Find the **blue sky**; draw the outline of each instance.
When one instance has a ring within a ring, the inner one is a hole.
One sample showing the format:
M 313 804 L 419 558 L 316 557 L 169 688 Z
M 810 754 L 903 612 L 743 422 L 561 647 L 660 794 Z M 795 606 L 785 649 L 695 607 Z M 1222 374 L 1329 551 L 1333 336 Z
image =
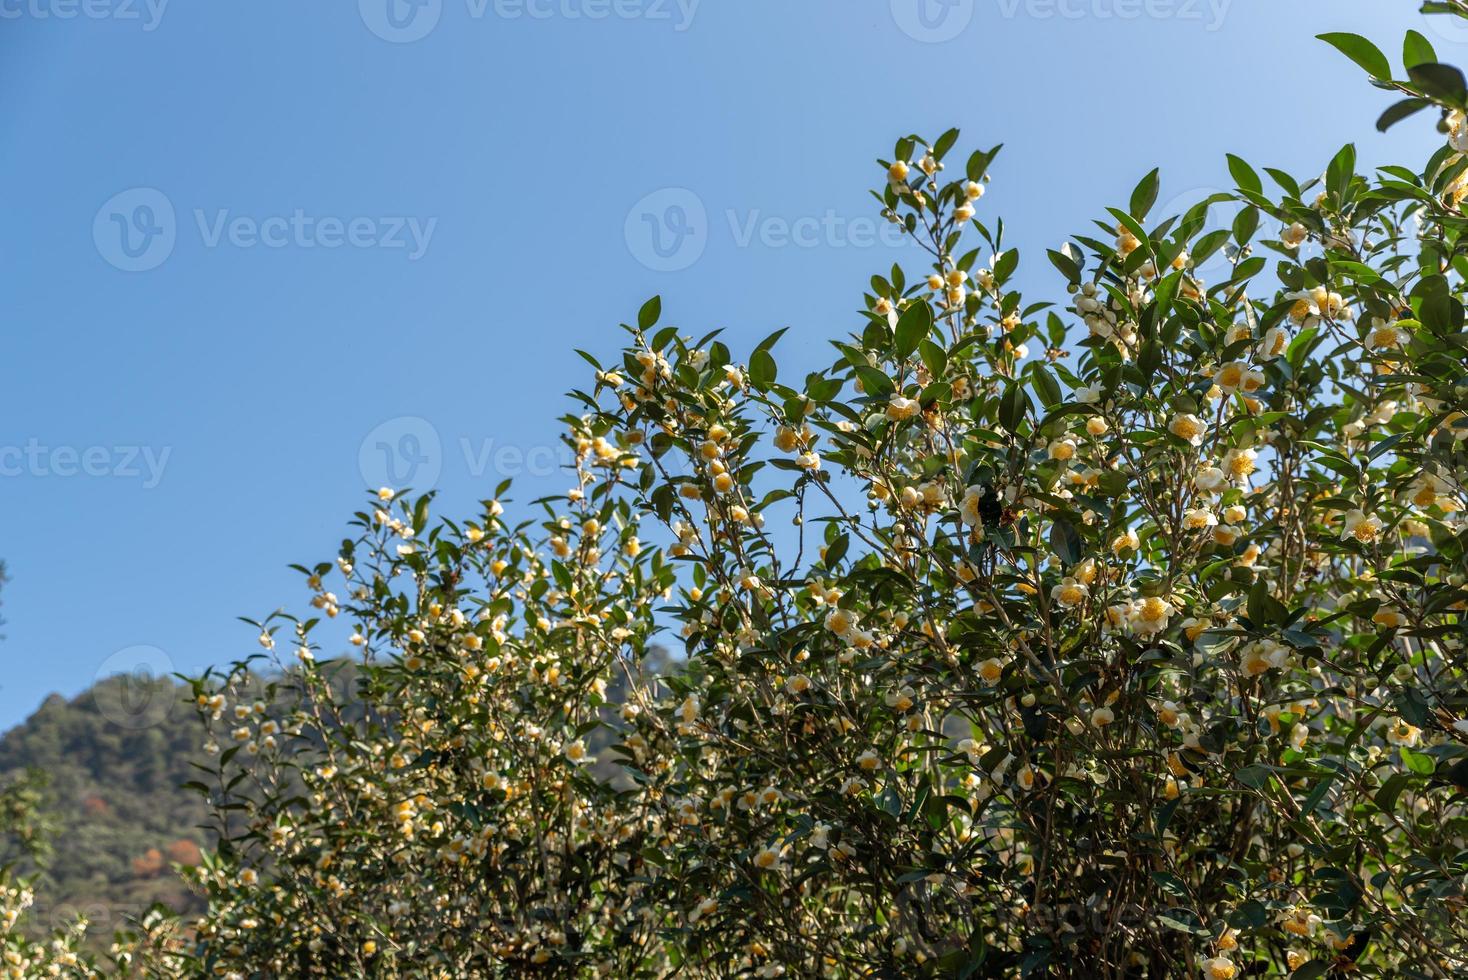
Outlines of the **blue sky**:
M 661 292 L 667 318 L 692 332 L 724 327 L 736 352 L 785 325 L 781 365 L 825 364 L 826 339 L 847 331 L 870 273 L 922 257 L 885 239 L 868 195 L 896 136 L 963 127 L 963 150 L 1005 142 L 980 218 L 1003 216 L 1032 298 L 1054 297 L 1059 282 L 1042 253 L 1125 199 L 1143 172 L 1162 166 L 1161 202 L 1196 200 L 1227 184 L 1224 152 L 1307 176 L 1353 139 L 1364 164 L 1423 161 L 1438 137 L 1418 118 L 1382 137 L 1371 125 L 1387 99 L 1313 34 L 1344 29 L 1376 37 L 1394 58 L 1404 29 L 1425 23 L 1408 0 L 356 0 L 218 3 L 148 0 L 0 0 L 0 186 L 5 196 L 0 303 L 0 557 L 7 561 L 0 726 L 19 722 L 51 691 L 73 694 L 119 668 L 194 670 L 252 652 L 253 634 L 234 618 L 301 604 L 305 594 L 287 564 L 330 558 L 363 489 L 397 476 L 435 484 L 455 512 L 517 475 L 519 500 L 560 488 L 555 418 L 571 407 L 561 394 L 587 377 L 572 348 L 613 351 L 642 300 Z M 1465 63 L 1464 38 L 1426 29 L 1444 60 Z

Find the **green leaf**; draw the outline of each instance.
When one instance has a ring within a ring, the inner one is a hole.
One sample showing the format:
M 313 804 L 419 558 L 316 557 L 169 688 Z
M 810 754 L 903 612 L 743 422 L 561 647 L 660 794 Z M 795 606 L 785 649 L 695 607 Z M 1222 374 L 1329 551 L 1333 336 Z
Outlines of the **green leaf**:
M 941 161 L 959 138 L 960 132 L 956 127 L 944 133 L 937 141 L 932 148 L 932 154 L 936 160 Z
M 1067 255 L 1057 250 L 1047 250 L 1047 255 L 1052 263 L 1068 281 L 1074 284 L 1080 282 L 1081 272 L 1079 265 Z
M 1011 433 L 1017 432 L 1029 406 L 1029 402 L 1022 385 L 1010 382 L 1000 402 L 999 411 L 999 420 L 1002 426 Z
M 1382 113 L 1376 124 L 1378 131 L 1385 132 L 1392 126 L 1425 108 L 1434 104 L 1430 100 L 1413 97 L 1395 103 Z
M 777 365 L 775 360 L 767 349 L 761 348 L 754 351 L 749 362 L 749 380 L 756 389 L 763 390 L 768 388 L 775 380 L 777 376 Z
M 1306 816 L 1311 815 L 1320 804 L 1329 790 L 1337 775 L 1333 772 L 1327 774 L 1317 782 L 1301 806 L 1302 811 Z
M 967 165 L 966 171 L 968 179 L 977 182 L 982 182 L 989 166 L 1004 144 L 999 144 L 987 152 L 977 151 L 971 155 Z
M 1257 173 L 1246 161 L 1232 154 L 1226 154 L 1230 174 L 1240 189 L 1258 194 L 1262 193 L 1262 182 Z
M 1150 241 L 1146 232 L 1139 223 L 1128 214 L 1114 208 L 1107 208 L 1108 212 L 1117 219 L 1118 223 L 1135 237 L 1140 244 L 1140 249 L 1145 250 L 1146 254 L 1151 254 L 1152 250 Z
M 1250 206 L 1242 209 L 1236 217 L 1232 228 L 1234 239 L 1240 246 L 1248 244 L 1254 233 L 1257 229 L 1259 212 L 1257 208 Z
M 1318 35 L 1319 39 L 1331 44 L 1365 70 L 1375 79 L 1389 80 L 1391 76 L 1391 67 L 1385 55 L 1370 41 L 1358 35 L 1340 32 Z
M 757 346 L 756 350 L 768 350 L 772 348 L 789 328 L 785 327 L 778 330 L 768 336 Z
M 940 378 L 945 374 L 947 362 L 947 356 L 942 347 L 931 340 L 924 338 L 919 345 L 919 354 L 930 375 L 935 379 Z
M 1444 101 L 1455 107 L 1461 108 L 1468 104 L 1468 85 L 1462 71 L 1453 66 L 1436 63 L 1423 63 L 1408 68 L 1408 75 L 1413 84 L 1428 97 Z
M 1271 595 L 1267 582 L 1261 579 L 1253 586 L 1248 597 L 1247 608 L 1248 618 L 1256 628 L 1268 625 L 1282 626 L 1288 618 L 1288 609 Z
M 1046 368 L 1041 364 L 1036 364 L 1032 369 L 1032 373 L 1035 389 L 1043 406 L 1047 409 L 1051 408 L 1060 403 L 1063 396 L 1059 384 Z
M 1156 319 L 1159 323 L 1167 316 L 1180 285 L 1182 272 L 1172 272 L 1162 279 L 1155 290 L 1154 297 L 1155 315 Z
M 1149 385 L 1151 380 L 1160 366 L 1163 358 L 1162 344 L 1154 338 L 1143 343 L 1137 358 L 1137 370 Z
M 641 307 L 638 317 L 639 328 L 645 331 L 655 325 L 660 318 L 662 305 L 660 296 L 654 296 Z
M 906 358 L 916 350 L 920 342 L 930 334 L 933 324 L 933 316 L 932 309 L 926 301 L 920 301 L 913 304 L 901 314 L 895 332 L 895 352 L 899 358 Z
M 1068 565 L 1074 565 L 1080 560 L 1082 543 L 1076 528 L 1070 521 L 1062 517 L 1057 517 L 1052 524 L 1049 540 L 1052 551 Z
M 1192 257 L 1196 263 L 1201 264 L 1227 242 L 1231 234 L 1230 230 L 1225 228 L 1216 230 L 1205 235 L 1197 242 L 1192 252 Z
M 1432 775 L 1436 768 L 1434 759 L 1429 755 L 1414 752 L 1405 746 L 1400 746 L 1399 750 L 1403 761 L 1410 771 L 1419 775 Z
M 1332 965 L 1330 961 L 1317 960 L 1309 961 L 1290 974 L 1292 980 L 1315 980 L 1325 975 Z
M 1019 258 L 1019 253 L 1017 249 L 1011 248 L 1002 253 L 995 264 L 994 273 L 994 279 L 997 284 L 1002 284 L 1008 280 L 1018 266 Z
M 1244 785 L 1254 789 L 1262 789 L 1269 781 L 1273 774 L 1272 767 L 1257 764 L 1243 767 L 1235 773 L 1236 779 Z
M 1353 144 L 1347 144 L 1337 153 L 1328 166 L 1326 176 L 1326 184 L 1329 191 L 1338 197 L 1344 197 L 1345 192 L 1355 172 L 1356 156 L 1356 150 Z
M 1374 803 L 1383 813 L 1391 813 L 1394 809 L 1398 798 L 1411 779 L 1407 774 L 1398 773 L 1393 775 L 1383 784 L 1374 797 Z
M 1436 63 L 1438 59 L 1431 43 L 1421 34 L 1414 30 L 1409 30 L 1404 38 L 1403 53 L 1404 66 L 1409 69 L 1418 65 L 1426 63 Z
M 1130 199 L 1129 210 L 1132 215 L 1139 220 L 1144 219 L 1157 199 L 1159 184 L 1159 169 L 1154 169 L 1142 179 L 1134 190 Z
M 853 367 L 853 371 L 861 381 L 864 393 L 871 398 L 884 398 L 892 394 L 895 389 L 892 380 L 883 372 L 868 365 L 861 364 Z

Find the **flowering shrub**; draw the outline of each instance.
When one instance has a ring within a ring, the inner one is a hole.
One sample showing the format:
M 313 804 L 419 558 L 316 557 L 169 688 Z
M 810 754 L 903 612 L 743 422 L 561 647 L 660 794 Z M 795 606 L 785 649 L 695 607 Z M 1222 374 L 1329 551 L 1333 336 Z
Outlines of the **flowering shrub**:
M 996 149 L 955 164 L 956 133 L 897 141 L 876 199 L 931 257 L 929 268 L 878 274 L 832 366 L 797 379 L 779 371 L 775 334 L 740 360 L 713 334 L 696 340 L 663 323 L 657 299 L 643 307 L 620 357 L 595 368 L 566 434 L 577 460 L 570 492 L 537 503 L 540 519 L 512 524 L 496 496 L 467 520 L 432 519 L 430 497 L 384 487 L 332 561 L 302 568 L 314 612 L 253 622 L 267 659 L 286 667 L 261 691 L 256 657 L 195 680 L 198 710 L 218 754 L 197 787 L 215 807 L 222 843 L 192 874 L 209 899 L 189 968 L 219 976 L 1033 976 L 1456 975 L 1467 969 L 1468 690 L 1465 686 L 1465 311 L 1468 90 L 1416 33 L 1405 44 L 1407 82 L 1363 38 L 1324 36 L 1405 98 L 1382 122 L 1439 106 L 1449 143 L 1424 166 L 1358 174 L 1348 145 L 1315 180 L 1228 160 L 1242 210 L 1229 229 L 1204 232 L 1207 207 L 1154 219 L 1155 171 L 1098 228 L 1048 255 L 1068 285 L 1064 303 L 1027 302 L 1012 285 L 1019 257 L 979 215 Z M 659 677 L 644 676 L 641 659 L 662 634 L 681 636 L 687 656 Z M 1206 284 L 1194 269 L 1222 251 L 1224 281 Z M 340 623 L 358 656 L 330 657 Z
M 15 875 L 13 866 L 0 867 L 0 976 L 20 980 L 41 977 L 92 978 L 106 976 L 145 976 L 162 980 L 172 980 L 183 975 L 176 919 L 163 908 L 149 908 L 135 928 L 114 931 L 112 944 L 103 964 L 87 946 L 89 924 L 84 916 L 75 916 L 36 922 L 34 881 Z M 21 772 L 0 787 L 0 830 L 9 854 L 44 863 L 52 852 L 58 824 L 45 808 L 44 794 L 47 778 L 43 770 Z

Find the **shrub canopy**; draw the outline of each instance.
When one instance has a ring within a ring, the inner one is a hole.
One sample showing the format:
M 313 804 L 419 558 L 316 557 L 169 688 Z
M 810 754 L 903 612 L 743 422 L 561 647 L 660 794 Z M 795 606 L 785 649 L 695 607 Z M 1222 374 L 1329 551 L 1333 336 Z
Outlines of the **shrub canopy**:
M 1049 257 L 1067 286 L 1059 301 L 1026 301 L 1012 285 L 1020 256 L 983 215 L 994 149 L 957 157 L 958 132 L 899 140 L 883 168 L 876 206 L 930 255 L 930 267 L 876 274 L 831 367 L 798 378 L 779 368 L 775 334 L 744 356 L 666 325 L 657 299 L 642 308 L 619 358 L 600 359 L 566 426 L 577 464 L 569 493 L 536 502 L 540 518 L 513 524 L 496 498 L 466 520 L 431 517 L 431 497 L 384 487 L 332 561 L 302 567 L 313 611 L 255 621 L 266 656 L 291 666 L 268 690 L 256 691 L 257 657 L 195 680 L 198 713 L 221 750 L 201 781 L 224 841 L 191 875 L 211 903 L 181 968 L 229 976 L 1135 977 L 1364 974 L 1440 978 L 1467 970 L 1468 691 L 1465 687 L 1465 454 L 1468 100 L 1462 75 L 1410 34 L 1402 74 L 1364 38 L 1324 36 L 1405 99 L 1381 123 L 1437 108 L 1447 142 L 1424 166 L 1359 174 L 1351 145 L 1309 180 L 1228 158 L 1235 189 L 1177 216 L 1152 215 L 1158 175 Z M 362 665 L 352 697 L 332 685 L 333 621 L 348 624 Z M 687 654 L 655 677 L 641 663 L 658 636 L 679 636 Z M 1238 203 L 1231 228 L 1205 230 L 1209 206 Z M 1197 267 L 1221 253 L 1221 281 L 1203 282 Z

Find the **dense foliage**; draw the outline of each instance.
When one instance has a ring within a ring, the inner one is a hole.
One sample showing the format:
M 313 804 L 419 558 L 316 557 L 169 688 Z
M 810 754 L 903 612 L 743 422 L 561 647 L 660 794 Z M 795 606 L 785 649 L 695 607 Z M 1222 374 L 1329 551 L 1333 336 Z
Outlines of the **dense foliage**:
M 1450 143 L 1424 167 L 1359 175 L 1349 146 L 1312 180 L 1229 160 L 1243 210 L 1230 229 L 1204 233 L 1206 207 L 1151 219 L 1157 175 L 1051 259 L 1069 283 L 1066 303 L 1027 302 L 1010 287 L 1019 257 L 976 213 L 995 152 L 977 152 L 949 179 L 957 132 L 898 141 L 877 201 L 932 256 L 930 269 L 874 276 L 859 324 L 828 370 L 783 381 L 769 339 L 739 362 L 716 337 L 686 338 L 647 304 L 615 364 L 601 364 L 568 427 L 578 466 L 570 493 L 540 502 L 544 519 L 512 526 L 495 500 L 467 521 L 431 520 L 429 499 L 384 487 L 334 561 L 304 569 L 316 614 L 259 621 L 262 646 L 298 657 L 300 710 L 276 714 L 234 691 L 229 673 L 197 681 L 199 712 L 223 747 L 210 792 L 227 839 L 198 873 L 211 905 L 198 934 L 202 968 L 254 975 L 1152 976 L 1322 973 L 1351 964 L 1380 976 L 1444 976 L 1463 969 L 1468 690 L 1464 688 L 1464 272 L 1465 130 L 1461 79 L 1415 34 L 1406 43 L 1408 108 L 1442 104 Z M 316 634 L 340 616 L 365 660 L 362 718 L 337 714 Z M 605 690 L 669 624 L 687 640 L 687 662 L 658 693 L 633 682 L 614 704 Z M 586 740 L 611 728 L 624 783 L 594 779 Z M 1327 36 L 1386 84 L 1391 68 L 1365 40 Z M 1224 282 L 1203 283 L 1193 269 L 1222 248 L 1230 263 Z
M 262 692 L 254 658 L 194 681 L 196 710 L 219 751 L 198 789 L 209 799 L 222 840 L 191 876 L 210 903 L 177 970 L 228 976 L 999 977 L 1453 976 L 1468 970 L 1468 692 L 1464 645 L 1468 374 L 1463 281 L 1468 277 L 1468 85 L 1414 33 L 1404 46 L 1405 79 L 1363 38 L 1325 36 L 1405 100 L 1382 123 L 1439 107 L 1448 144 L 1423 166 L 1359 174 L 1349 145 L 1309 180 L 1229 158 L 1240 215 L 1227 230 L 1205 232 L 1207 201 L 1184 216 L 1151 216 L 1158 175 L 1049 259 L 1067 282 L 1064 302 L 1026 302 L 1012 286 L 1019 256 L 978 213 L 996 150 L 953 164 L 958 132 L 898 140 L 875 199 L 930 254 L 931 267 L 878 274 L 832 366 L 795 380 L 780 374 L 773 336 L 739 360 L 713 334 L 695 340 L 664 324 L 658 300 L 644 306 L 619 359 L 601 361 L 566 426 L 578 465 L 567 494 L 537 502 L 543 517 L 511 524 L 497 498 L 465 521 L 431 517 L 431 498 L 383 487 L 332 561 L 301 567 L 313 611 L 252 622 L 265 656 L 292 669 Z M 682 635 L 687 659 L 656 683 L 641 675 L 644 650 L 664 631 Z M 350 706 L 331 677 L 358 656 L 365 662 Z M 1223 282 L 1204 283 L 1195 269 L 1220 251 L 1228 260 Z M 328 656 L 343 623 L 356 657 Z M 598 744 L 620 778 L 590 772 Z

